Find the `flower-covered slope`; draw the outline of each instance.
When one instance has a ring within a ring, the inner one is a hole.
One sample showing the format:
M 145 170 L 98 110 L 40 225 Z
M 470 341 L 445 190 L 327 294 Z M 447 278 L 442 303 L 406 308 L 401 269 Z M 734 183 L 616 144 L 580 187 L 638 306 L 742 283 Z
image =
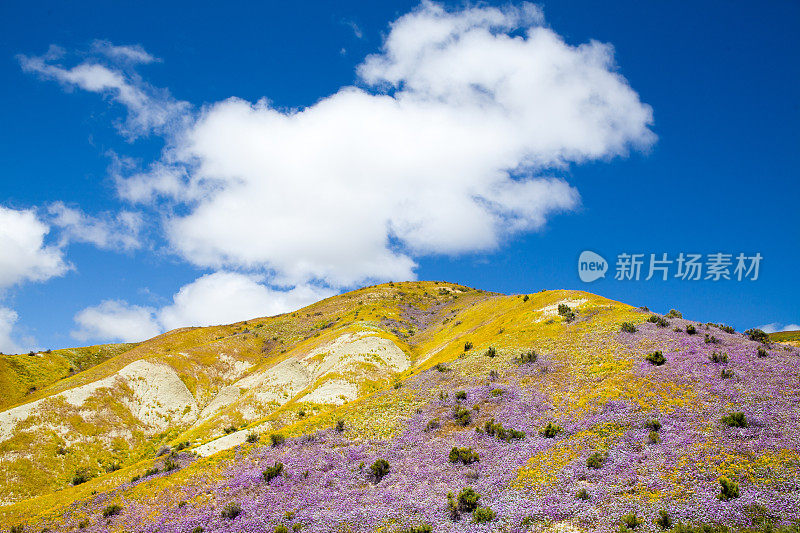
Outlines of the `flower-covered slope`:
M 308 403 L 305 389 L 257 418 L 257 402 L 251 418 L 238 420 L 246 439 L 212 454 L 191 453 L 219 440 L 210 422 L 174 434 L 167 448 L 76 486 L 0 508 L 1 524 L 39 531 L 251 532 L 311 531 L 320 532 L 491 531 L 661 531 L 677 524 L 719 523 L 737 529 L 789 526 L 800 519 L 800 370 L 800 354 L 795 347 L 758 342 L 727 328 L 659 315 L 578 291 L 548 291 L 525 296 L 504 296 L 436 283 L 403 283 L 367 288 L 322 302 L 322 307 L 285 316 L 284 327 L 313 316 L 338 319 L 297 344 L 294 361 L 312 361 L 343 336 L 375 335 L 392 340 L 406 355 L 408 363 L 379 378 L 380 362 L 366 368 L 356 397 L 326 404 Z M 348 369 L 338 368 L 339 375 L 322 380 L 347 382 Z M 364 365 L 370 358 L 343 358 L 354 366 Z

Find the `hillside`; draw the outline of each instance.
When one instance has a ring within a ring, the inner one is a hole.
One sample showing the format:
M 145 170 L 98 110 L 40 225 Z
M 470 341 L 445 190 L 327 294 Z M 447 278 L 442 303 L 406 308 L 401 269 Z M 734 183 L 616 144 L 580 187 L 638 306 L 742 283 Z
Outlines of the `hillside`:
M 796 330 L 794 331 L 786 331 L 773 333 L 769 335 L 770 339 L 774 342 L 778 342 L 787 343 L 796 346 L 800 346 L 800 331 Z
M 25 375 L 38 376 L 36 364 L 48 375 L 30 392 L 30 378 L 0 381 L 9 400 L 0 416 L 0 528 L 23 526 L 23 531 L 143 531 L 147 532 L 274 531 L 364 532 L 445 531 L 616 531 L 624 521 L 635 531 L 660 531 L 676 524 L 722 523 L 738 530 L 787 525 L 800 521 L 800 374 L 797 347 L 757 342 L 727 328 L 659 315 L 581 291 L 552 291 L 506 296 L 442 282 L 408 282 L 373 286 L 327 299 L 296 312 L 229 325 L 175 330 L 136 345 L 104 349 L 95 364 L 75 373 L 51 371 L 51 358 L 27 356 Z

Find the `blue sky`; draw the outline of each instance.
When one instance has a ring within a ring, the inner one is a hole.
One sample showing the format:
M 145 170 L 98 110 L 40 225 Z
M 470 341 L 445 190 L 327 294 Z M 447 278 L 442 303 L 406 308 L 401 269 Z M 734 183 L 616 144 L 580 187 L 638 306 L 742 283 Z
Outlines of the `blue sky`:
M 798 150 L 800 58 L 796 37 L 800 13 L 798 3 L 705 2 L 681 5 L 647 2 L 553 2 L 541 4 L 420 4 L 408 2 L 213 3 L 84 3 L 80 6 L 10 1 L 0 5 L 0 173 L 0 292 L 0 349 L 8 352 L 145 337 L 179 325 L 218 323 L 280 312 L 359 285 L 392 279 L 439 279 L 506 293 L 562 288 L 582 289 L 663 312 L 676 307 L 688 318 L 733 324 L 739 330 L 770 323 L 777 329 L 800 322 L 796 270 L 800 257 Z M 614 280 L 614 264 L 619 253 L 666 254 L 673 260 L 681 253 L 763 255 L 758 280 L 670 280 Z M 609 275 L 590 284 L 579 281 L 576 261 L 583 250 L 594 250 L 611 263 Z

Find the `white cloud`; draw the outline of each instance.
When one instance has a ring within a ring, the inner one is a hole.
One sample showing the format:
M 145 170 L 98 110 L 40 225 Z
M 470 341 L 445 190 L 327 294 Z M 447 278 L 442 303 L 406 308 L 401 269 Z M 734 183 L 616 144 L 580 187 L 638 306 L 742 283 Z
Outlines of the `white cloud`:
M 16 210 L 0 206 L 0 266 L 0 290 L 24 281 L 44 281 L 51 278 L 63 275 L 71 267 L 65 262 L 61 248 L 45 245 L 44 240 L 50 229 L 47 224 L 39 220 L 33 210 Z
M 800 325 L 796 324 L 789 324 L 783 325 L 778 322 L 774 322 L 763 325 L 757 327 L 767 333 L 773 333 L 785 331 L 795 331 L 800 330 Z
M 14 324 L 18 321 L 18 315 L 14 310 L 0 306 L 0 352 L 5 353 L 20 353 L 22 350 L 18 343 L 12 338 L 12 332 Z
M 68 207 L 62 202 L 56 202 L 48 206 L 47 210 L 51 223 L 61 229 L 61 242 L 62 246 L 70 242 L 81 242 L 90 243 L 102 249 L 109 249 L 126 251 L 140 248 L 141 244 L 139 236 L 143 223 L 141 214 L 128 211 L 123 211 L 113 215 L 105 214 L 101 218 L 90 216 L 77 209 Z
M 294 310 L 331 295 L 333 291 L 321 289 L 306 285 L 296 287 L 288 291 L 273 290 L 262 284 L 260 278 L 231 272 L 217 272 L 202 277 L 184 286 L 174 295 L 172 304 L 159 311 L 159 320 L 166 330 L 184 326 L 204 326 L 231 323 L 256 317 L 273 315 Z
M 90 339 L 109 340 L 116 340 L 126 342 L 142 341 L 157 335 L 162 331 L 154 318 L 154 312 L 153 308 L 130 305 L 123 301 L 115 300 L 106 300 L 97 306 L 84 309 L 77 314 L 74 319 L 80 328 L 70 333 L 73 337 L 81 341 L 86 341 Z
M 75 315 L 75 321 L 79 328 L 71 333 L 73 337 L 82 341 L 90 339 L 102 341 L 118 340 L 127 342 L 144 340 L 157 335 L 164 331 L 187 326 L 205 326 L 231 323 L 263 316 L 269 316 L 291 311 L 332 295 L 333 291 L 304 284 L 287 291 L 274 290 L 260 283 L 260 278 L 232 272 L 217 272 L 202 277 L 184 286 L 174 295 L 172 304 L 159 309 L 128 304 L 120 300 L 106 300 L 99 305 L 84 309 Z
M 151 132 L 167 133 L 180 128 L 188 118 L 189 103 L 174 100 L 167 91 L 156 89 L 145 83 L 136 75 L 128 72 L 118 66 L 102 64 L 99 57 L 89 59 L 71 68 L 67 68 L 55 63 L 63 54 L 57 47 L 51 47 L 50 51 L 42 56 L 17 56 L 24 71 L 39 73 L 44 78 L 56 80 L 69 87 L 78 87 L 87 91 L 106 95 L 127 108 L 128 114 L 125 124 L 120 126 L 121 131 L 128 136 L 133 137 Z M 144 56 L 137 56 L 137 49 L 130 47 L 115 47 L 107 43 L 99 48 L 103 54 L 119 61 L 134 63 L 148 62 Z M 141 50 L 149 58 L 153 57 Z
M 126 45 L 118 46 L 106 41 L 98 40 L 94 42 L 92 47 L 95 52 L 100 53 L 116 60 L 120 60 L 135 63 L 145 64 L 155 62 L 159 60 L 144 50 L 141 45 Z
M 541 10 L 531 4 L 502 8 L 474 7 L 451 12 L 429 1 L 393 23 L 382 49 L 358 66 L 359 87 L 346 87 L 306 108 L 289 111 L 273 107 L 265 100 L 253 103 L 233 98 L 206 107 L 194 118 L 184 105 L 151 88 L 130 72 L 88 61 L 70 69 L 59 65 L 58 54 L 21 59 L 25 68 L 88 90 L 108 94 L 126 106 L 140 129 L 169 122 L 180 127 L 161 128 L 169 144 L 162 157 L 146 171 L 115 175 L 121 199 L 150 205 L 165 221 L 165 233 L 173 250 L 193 264 L 205 268 L 267 272 L 269 283 L 285 286 L 320 282 L 337 288 L 371 280 L 415 278 L 416 258 L 433 254 L 458 254 L 494 250 L 515 233 L 539 230 L 554 214 L 574 209 L 581 201 L 577 189 L 551 175 L 578 163 L 626 155 L 629 150 L 646 148 L 653 143 L 652 112 L 615 68 L 612 46 L 595 42 L 572 47 L 544 24 Z M 163 118 L 183 114 L 181 120 Z

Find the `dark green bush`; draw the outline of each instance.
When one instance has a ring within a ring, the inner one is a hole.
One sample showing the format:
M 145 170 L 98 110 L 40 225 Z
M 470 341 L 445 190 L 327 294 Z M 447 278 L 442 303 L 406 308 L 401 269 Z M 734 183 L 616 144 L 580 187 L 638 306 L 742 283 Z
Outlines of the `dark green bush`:
M 570 322 L 574 320 L 576 316 L 576 314 L 568 305 L 564 304 L 558 304 L 558 314 L 564 317 L 565 322 Z
M 424 525 L 414 526 L 403 530 L 403 533 L 432 533 L 433 530 L 431 525 L 426 524 L 422 524 Z
M 426 425 L 425 431 L 431 431 L 440 427 L 440 419 L 438 418 L 434 418 L 429 421 Z
M 680 319 L 684 317 L 682 317 L 682 313 L 677 310 L 673 309 L 671 309 L 666 315 L 667 318 L 678 318 Z
M 718 324 L 717 327 L 725 332 L 730 334 L 734 334 L 735 333 L 735 329 L 731 326 L 730 326 L 723 324 Z
M 711 356 L 709 358 L 710 361 L 714 363 L 727 363 L 728 361 L 728 357 L 727 353 L 723 353 L 713 352 Z
M 581 488 L 576 494 L 576 498 L 582 500 L 589 500 L 590 496 L 588 492 L 585 488 Z
M 443 373 L 446 372 L 450 370 L 445 364 L 440 362 L 441 363 L 437 363 L 434 368 L 438 371 Z
M 496 514 L 491 508 L 487 507 L 478 507 L 473 513 L 473 518 L 474 522 L 479 523 L 484 523 L 489 522 L 495 519 Z
M 503 395 L 505 391 L 502 389 L 493 389 L 490 394 L 491 394 L 491 396 L 495 397 Z
M 672 526 L 672 521 L 671 517 L 667 511 L 663 510 L 659 510 L 659 516 L 655 520 L 656 525 L 663 529 L 670 529 Z
M 658 431 L 660 430 L 662 426 L 659 420 L 657 419 L 651 419 L 647 421 L 646 420 L 645 427 L 653 431 Z
M 260 438 L 258 434 L 254 432 L 252 432 L 247 435 L 246 441 L 249 443 L 256 443 L 258 442 Z
M 237 431 L 238 429 L 238 427 L 234 425 L 233 425 L 226 427 L 224 430 L 225 434 L 230 434 Z
M 454 419 L 457 424 L 463 427 L 468 426 L 471 422 L 471 414 L 469 410 L 459 405 L 453 407 L 452 415 Z
M 660 327 L 667 327 L 670 323 L 664 318 L 654 314 L 654 315 L 649 316 L 648 321 L 655 324 Z
M 652 364 L 656 366 L 661 366 L 667 361 L 660 350 L 651 353 L 646 356 L 646 360 Z
M 268 482 L 282 474 L 284 467 L 283 463 L 277 462 L 272 466 L 270 466 L 265 469 L 262 474 L 265 482 Z
M 492 346 L 490 346 L 485 353 L 485 355 L 492 358 L 496 356 L 497 354 L 496 348 Z
M 650 431 L 648 435 L 648 442 L 651 444 L 656 444 L 660 442 L 660 438 L 659 434 L 655 431 Z
M 485 422 L 484 427 L 484 431 L 487 435 L 496 437 L 501 440 L 507 441 L 524 439 L 525 435 L 524 432 L 509 428 L 504 428 L 501 423 L 497 423 L 493 417 L 490 421 Z
M 190 441 L 183 441 L 176 445 L 175 449 L 178 451 L 188 448 L 192 445 Z
M 725 501 L 739 497 L 739 488 L 738 484 L 726 477 L 724 476 L 719 478 L 720 488 L 720 494 L 718 495 L 719 499 Z
M 105 507 L 102 512 L 103 517 L 109 517 L 120 513 L 122 509 L 121 505 L 116 504 L 112 504 Z
M 143 477 L 147 477 L 158 474 L 161 470 L 157 467 L 152 467 L 144 472 Z
M 466 487 L 459 493 L 457 501 L 458 511 L 463 512 L 473 512 L 478 506 L 478 502 L 481 496 L 470 487 Z
M 87 468 L 81 468 L 75 473 L 72 479 L 72 485 L 79 485 L 84 483 L 88 481 L 94 477 L 94 473 Z
M 453 447 L 449 454 L 448 458 L 451 463 L 456 463 L 460 462 L 463 464 L 468 465 L 479 461 L 479 454 L 470 447 L 464 448 Z
M 735 374 L 734 373 L 734 372 L 728 369 L 724 368 L 721 371 L 720 376 L 722 379 L 726 379 L 733 378 Z
M 227 503 L 221 512 L 221 517 L 233 520 L 242 513 L 241 506 L 236 502 Z
M 631 333 L 635 333 L 637 330 L 633 323 L 629 322 L 623 322 L 621 326 L 621 330 L 622 332 Z
M 517 356 L 514 360 L 519 364 L 525 364 L 537 362 L 538 356 L 535 351 L 531 349 Z
M 759 358 L 763 358 L 768 357 L 769 354 L 768 353 L 763 347 L 759 347 L 757 351 L 757 355 Z
M 588 456 L 586 461 L 587 467 L 594 469 L 601 469 L 606 460 L 606 455 L 600 452 L 595 452 Z
M 280 446 L 280 445 L 284 444 L 285 440 L 285 436 L 279 433 L 273 433 L 271 434 L 270 435 L 270 440 L 271 446 L 276 447 Z
M 631 514 L 623 515 L 621 519 L 622 525 L 629 529 L 634 529 L 638 527 L 642 523 L 639 519 L 636 514 L 632 513 Z
M 461 401 L 459 400 L 464 400 L 467 398 L 467 394 L 465 391 L 461 390 L 455 393 L 455 399 Z
M 23 533 L 24 531 L 24 526 L 20 524 L 12 526 L 11 526 L 9 530 L 9 533 Z
M 553 422 L 548 422 L 546 426 L 542 429 L 540 433 L 543 437 L 548 438 L 554 438 L 558 433 L 562 431 L 561 427 L 552 423 Z
M 716 337 L 712 335 L 706 334 L 705 335 L 705 343 L 710 344 L 719 344 L 720 340 Z
M 748 423 L 745 415 L 741 412 L 734 412 L 729 414 L 722 417 L 722 423 L 730 427 L 737 427 L 742 428 L 747 427 Z
M 390 466 L 388 462 L 384 459 L 378 459 L 371 465 L 370 469 L 373 477 L 377 483 L 381 481 L 390 471 Z
M 690 335 L 693 335 L 697 333 L 697 331 L 694 325 L 690 324 L 687 324 L 685 330 L 686 333 Z
M 763 343 L 769 343 L 769 335 L 765 332 L 757 328 L 752 328 L 745 331 L 745 334 L 752 340 L 757 341 Z
M 279 524 L 273 529 L 273 533 L 289 533 L 289 529 L 283 524 Z
M 345 424 L 344 420 L 340 419 L 336 421 L 335 427 L 335 431 L 339 432 L 340 433 L 344 431 L 345 429 Z
M 470 341 L 466 341 L 464 345 L 464 350 L 465 352 L 471 350 L 473 347 L 473 343 Z
M 178 463 L 172 459 L 168 458 L 166 459 L 165 459 L 163 467 L 165 472 L 170 472 L 179 469 L 180 467 L 179 463 Z

